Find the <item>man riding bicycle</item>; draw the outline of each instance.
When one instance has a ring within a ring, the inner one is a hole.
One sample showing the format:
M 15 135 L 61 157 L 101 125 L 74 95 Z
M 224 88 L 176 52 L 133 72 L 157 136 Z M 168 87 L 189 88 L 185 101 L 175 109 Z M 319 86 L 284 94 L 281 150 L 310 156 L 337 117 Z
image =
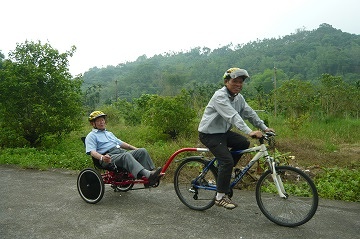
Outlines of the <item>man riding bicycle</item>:
M 227 195 L 230 190 L 230 184 L 232 169 L 240 159 L 241 155 L 233 157 L 229 150 L 240 150 L 247 149 L 250 144 L 246 137 L 238 133 L 231 131 L 232 125 L 249 136 L 258 138 L 262 137 L 262 132 L 258 130 L 254 131 L 246 125 L 245 120 L 247 120 L 256 127 L 266 132 L 275 130 L 267 127 L 257 114 L 246 102 L 243 96 L 239 94 L 242 89 L 245 79 L 250 76 L 246 70 L 238 68 L 230 68 L 225 72 L 223 77 L 224 81 L 224 87 L 216 91 L 206 107 L 198 128 L 200 140 L 218 160 L 218 165 L 217 192 L 215 200 L 215 204 L 229 209 L 232 209 L 238 206 Z

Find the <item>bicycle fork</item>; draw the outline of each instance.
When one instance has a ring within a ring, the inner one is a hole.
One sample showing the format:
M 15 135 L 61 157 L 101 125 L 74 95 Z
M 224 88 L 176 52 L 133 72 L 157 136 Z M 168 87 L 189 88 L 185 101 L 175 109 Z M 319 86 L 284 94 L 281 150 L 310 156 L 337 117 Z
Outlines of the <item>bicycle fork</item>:
M 285 199 L 288 197 L 284 187 L 283 184 L 282 180 L 280 176 L 277 172 L 275 167 L 275 163 L 274 159 L 270 158 L 270 156 L 269 155 L 267 159 L 266 159 L 269 163 L 269 164 L 271 171 L 271 175 L 277 190 L 280 197 L 284 199 Z

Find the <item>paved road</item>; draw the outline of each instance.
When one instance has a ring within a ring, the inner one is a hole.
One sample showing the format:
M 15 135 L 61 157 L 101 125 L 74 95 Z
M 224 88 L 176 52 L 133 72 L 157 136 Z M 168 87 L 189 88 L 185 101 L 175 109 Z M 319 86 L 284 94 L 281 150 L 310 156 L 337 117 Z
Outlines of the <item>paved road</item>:
M 360 218 L 360 203 L 354 203 L 326 200 L 321 200 L 317 213 L 308 223 L 296 228 L 289 228 L 278 226 L 267 219 L 262 215 L 256 204 L 254 193 L 235 190 L 234 199 L 240 204 L 239 208 L 230 211 L 222 208 L 213 207 L 203 212 L 194 211 L 187 208 L 178 200 L 172 185 L 163 183 L 157 188 L 133 191 L 123 193 L 113 192 L 110 187 L 107 187 L 104 197 L 97 205 L 86 204 L 80 197 L 76 188 L 77 173 L 73 171 L 58 170 L 50 171 L 25 170 L 9 166 L 0 166 L 0 238 L 90 238 L 122 238 L 126 239 L 137 238 L 169 238 L 173 239 L 198 238 L 240 238 L 244 239 L 269 238 L 343 238 L 359 238 Z

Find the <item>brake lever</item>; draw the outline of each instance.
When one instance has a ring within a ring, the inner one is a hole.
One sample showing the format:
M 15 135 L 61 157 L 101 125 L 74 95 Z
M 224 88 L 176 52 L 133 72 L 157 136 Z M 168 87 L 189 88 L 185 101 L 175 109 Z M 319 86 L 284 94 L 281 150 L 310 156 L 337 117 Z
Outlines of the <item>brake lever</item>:
M 268 136 L 276 136 L 275 132 L 269 131 L 265 133 L 267 137 Z

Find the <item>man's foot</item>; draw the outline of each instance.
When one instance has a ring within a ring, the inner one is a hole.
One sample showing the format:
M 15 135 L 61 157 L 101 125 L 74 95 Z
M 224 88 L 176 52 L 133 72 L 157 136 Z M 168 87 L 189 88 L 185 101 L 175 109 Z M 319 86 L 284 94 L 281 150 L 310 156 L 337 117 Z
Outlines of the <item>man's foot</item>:
M 162 168 L 163 167 L 159 167 L 155 170 L 152 170 L 150 173 L 150 175 L 148 179 L 149 181 L 149 186 L 152 186 L 157 183 L 159 176 L 160 172 L 161 174 Z
M 233 209 L 237 207 L 238 205 L 236 203 L 232 202 L 230 198 L 226 195 L 224 195 L 220 200 L 216 200 L 215 198 L 215 203 L 217 206 L 221 206 L 227 209 Z

